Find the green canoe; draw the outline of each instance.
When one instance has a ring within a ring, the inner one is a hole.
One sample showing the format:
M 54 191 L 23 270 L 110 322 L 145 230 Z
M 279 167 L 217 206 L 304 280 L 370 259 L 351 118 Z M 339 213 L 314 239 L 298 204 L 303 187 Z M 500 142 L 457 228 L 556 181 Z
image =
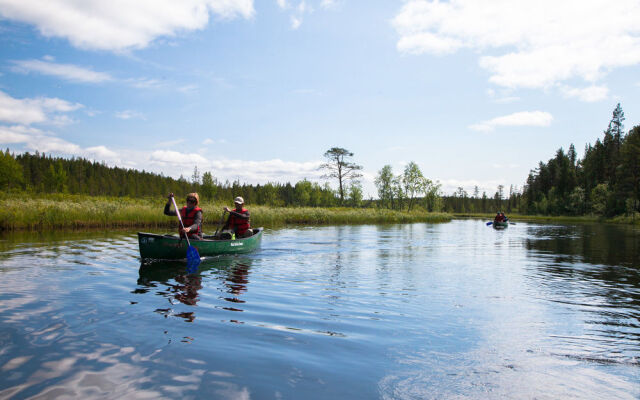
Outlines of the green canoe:
M 494 229 L 506 229 L 509 225 L 509 223 L 507 222 L 494 222 L 493 225 Z
M 148 233 L 138 232 L 139 245 L 140 255 L 142 259 L 163 259 L 167 260 L 176 259 L 186 259 L 187 241 L 175 235 L 161 235 Z M 191 245 L 195 247 L 201 257 L 212 256 L 224 254 L 235 254 L 251 252 L 259 247 L 262 238 L 263 228 L 253 228 L 254 234 L 253 236 L 246 238 L 231 240 L 216 240 L 211 236 L 204 236 L 204 240 L 190 240 Z

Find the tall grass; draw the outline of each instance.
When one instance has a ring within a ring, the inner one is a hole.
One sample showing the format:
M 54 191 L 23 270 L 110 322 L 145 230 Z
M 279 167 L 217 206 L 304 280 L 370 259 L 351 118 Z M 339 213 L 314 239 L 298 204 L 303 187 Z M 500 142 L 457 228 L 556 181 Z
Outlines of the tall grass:
M 82 195 L 71 195 L 57 194 L 32 196 L 23 193 L 5 194 L 0 194 L 0 230 L 38 230 L 128 227 L 147 228 L 174 228 L 177 224 L 177 219 L 163 215 L 163 210 L 166 199 L 160 198 L 132 199 L 128 198 L 94 197 Z M 448 222 L 452 217 L 445 213 L 430 213 L 418 211 L 409 213 L 388 210 L 345 208 L 313 208 L 309 207 L 291 208 L 248 205 L 252 216 L 252 226 L 271 227 L 288 224 L 307 224 L 311 225 L 334 224 L 397 223 L 424 222 Z M 223 204 L 203 204 L 205 232 L 214 231 L 222 216 Z

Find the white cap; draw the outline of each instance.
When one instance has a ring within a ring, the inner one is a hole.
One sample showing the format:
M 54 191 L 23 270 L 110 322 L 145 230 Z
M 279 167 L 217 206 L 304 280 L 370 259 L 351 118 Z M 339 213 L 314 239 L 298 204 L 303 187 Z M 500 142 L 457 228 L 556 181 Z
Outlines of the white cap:
M 244 204 L 244 199 L 241 197 L 239 196 L 234 199 L 234 203 L 239 204 Z

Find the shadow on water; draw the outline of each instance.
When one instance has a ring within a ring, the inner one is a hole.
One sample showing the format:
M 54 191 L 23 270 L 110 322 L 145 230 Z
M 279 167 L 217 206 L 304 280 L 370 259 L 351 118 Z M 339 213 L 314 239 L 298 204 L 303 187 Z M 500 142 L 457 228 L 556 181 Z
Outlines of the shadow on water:
M 249 283 L 248 277 L 252 259 L 247 257 L 227 256 L 224 257 L 215 257 L 203 259 L 197 271 L 193 273 L 187 273 L 184 262 L 174 261 L 159 261 L 151 263 L 142 263 L 139 268 L 138 287 L 131 293 L 140 294 L 153 293 L 165 297 L 171 305 L 180 303 L 193 307 L 197 306 L 200 299 L 200 292 L 206 285 L 215 285 L 215 282 L 222 282 L 226 296 L 222 299 L 235 305 L 220 308 L 231 311 L 244 311 L 237 305 L 245 302 L 239 298 L 246 291 Z M 155 312 L 168 316 L 183 318 L 187 322 L 193 322 L 196 317 L 195 308 L 191 311 L 176 312 L 171 308 L 157 308 Z

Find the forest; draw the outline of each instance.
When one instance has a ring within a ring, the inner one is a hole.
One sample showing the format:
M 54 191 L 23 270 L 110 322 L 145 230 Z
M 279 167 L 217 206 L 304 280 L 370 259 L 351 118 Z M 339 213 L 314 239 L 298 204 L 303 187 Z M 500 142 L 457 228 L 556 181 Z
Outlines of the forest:
M 191 177 L 177 179 L 150 172 L 108 166 L 104 163 L 78 158 L 65 158 L 37 153 L 12 154 L 8 149 L 0 152 L 0 187 L 3 191 L 42 194 L 55 193 L 114 197 L 151 198 L 165 195 L 169 192 L 183 193 L 198 191 L 204 200 L 223 203 L 239 195 L 249 204 L 279 207 L 373 207 L 383 209 L 396 210 L 461 213 L 491 213 L 499 210 L 526 215 L 575 216 L 591 215 L 611 218 L 620 215 L 636 215 L 640 206 L 640 125 L 625 133 L 623 123 L 625 119 L 621 105 L 617 104 L 602 138 L 597 138 L 594 144 L 586 144 L 583 158 L 578 158 L 574 145 L 570 145 L 567 151 L 560 147 L 547 163 L 540 161 L 535 169 L 531 170 L 522 189 L 511 184 L 507 193 L 503 185 L 498 186 L 494 194 L 480 193 L 478 186 L 470 193 L 460 186 L 453 194 L 443 195 L 440 184 L 425 177 L 416 163 L 412 161 L 407 164 L 401 174 L 395 176 L 390 165 L 384 165 L 375 178 L 378 198 L 363 199 L 360 177 L 361 166 L 352 161 L 353 153 L 338 147 L 330 148 L 324 155 L 327 162 L 322 165 L 327 181 L 322 185 L 305 179 L 296 183 L 284 183 L 250 184 L 233 181 L 220 182 L 209 172 L 201 173 L 196 166 Z M 339 189 L 333 190 L 329 182 L 335 182 Z
M 528 214 L 555 215 L 594 215 L 608 217 L 620 215 L 635 215 L 639 210 L 640 178 L 640 126 L 635 127 L 625 134 L 623 123 L 625 119 L 621 105 L 617 104 L 607 128 L 604 132 L 602 139 L 598 138 L 593 145 L 586 144 L 583 158 L 578 159 L 573 143 L 566 152 L 561 148 L 556 151 L 555 156 L 545 163 L 541 161 L 537 167 L 529 173 L 522 196 L 522 212 Z

